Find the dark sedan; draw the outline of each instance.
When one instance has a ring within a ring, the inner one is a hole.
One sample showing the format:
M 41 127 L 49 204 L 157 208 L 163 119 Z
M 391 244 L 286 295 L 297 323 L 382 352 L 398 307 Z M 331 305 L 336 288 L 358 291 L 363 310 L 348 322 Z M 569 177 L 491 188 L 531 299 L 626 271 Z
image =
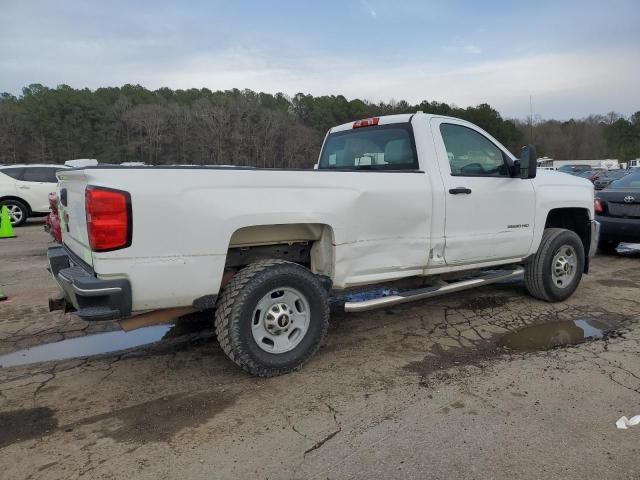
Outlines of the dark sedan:
M 629 174 L 618 180 L 613 181 L 606 189 L 598 192 L 595 201 L 595 209 L 596 219 L 600 224 L 600 250 L 614 250 L 622 242 L 630 242 L 635 243 L 640 242 L 640 170 Z
M 625 170 L 611 170 L 600 176 L 594 181 L 594 186 L 596 190 L 602 190 L 614 181 L 622 178 L 632 172 Z
M 606 170 L 589 170 L 585 171 L 573 173 L 574 176 L 576 176 L 587 179 L 594 183 L 597 179 L 606 174 Z

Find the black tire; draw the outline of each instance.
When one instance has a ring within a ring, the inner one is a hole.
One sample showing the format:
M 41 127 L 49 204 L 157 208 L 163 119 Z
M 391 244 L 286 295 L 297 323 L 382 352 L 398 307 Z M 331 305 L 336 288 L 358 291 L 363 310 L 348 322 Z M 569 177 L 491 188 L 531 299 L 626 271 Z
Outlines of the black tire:
M 281 260 L 264 260 L 248 265 L 237 273 L 225 288 L 218 300 L 215 313 L 215 325 L 218 341 L 223 350 L 230 359 L 244 370 L 255 376 L 264 377 L 271 377 L 285 374 L 299 369 L 319 348 L 328 328 L 329 312 L 328 294 L 319 279 L 307 269 L 297 264 Z M 309 306 L 309 322 L 306 332 L 295 348 L 283 353 L 269 353 L 257 343 L 252 332 L 255 311 L 259 303 L 271 291 L 280 287 L 295 289 L 303 295 Z
M 605 240 L 603 240 L 599 242 L 598 246 L 598 250 L 603 253 L 608 254 L 614 254 L 618 252 L 616 250 L 617 248 L 621 242 L 617 241 Z
M 29 215 L 29 210 L 27 206 L 22 202 L 18 200 L 12 199 L 8 199 L 0 201 L 0 213 L 3 206 L 7 206 L 10 210 L 12 208 L 21 210 L 21 216 L 20 220 L 16 221 L 11 220 L 11 224 L 13 227 L 17 227 L 25 223 Z
M 536 298 L 550 302 L 556 302 L 564 300 L 573 294 L 580 282 L 584 269 L 585 256 L 582 242 L 578 235 L 573 231 L 557 228 L 549 228 L 544 231 L 540 246 L 534 258 L 525 265 L 525 281 L 526 287 L 530 294 Z M 575 264 L 573 277 L 566 284 L 560 286 L 554 282 L 552 271 L 554 257 L 566 246 L 570 246 L 575 254 Z

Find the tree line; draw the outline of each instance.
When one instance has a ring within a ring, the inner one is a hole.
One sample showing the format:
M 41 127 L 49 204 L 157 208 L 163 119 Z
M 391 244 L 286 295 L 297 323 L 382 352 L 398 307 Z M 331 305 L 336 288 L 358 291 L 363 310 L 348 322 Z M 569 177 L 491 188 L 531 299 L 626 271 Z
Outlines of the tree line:
M 424 101 L 413 105 L 403 100 L 375 103 L 359 99 L 348 100 L 343 96 L 315 96 L 299 93 L 291 97 L 281 93 L 273 94 L 243 90 L 212 91 L 208 89 L 172 90 L 167 87 L 152 91 L 137 84 L 95 89 L 76 89 L 63 85 L 53 88 L 35 84 L 24 88 L 21 95 L 0 94 L 0 164 L 29 163 L 60 163 L 72 158 L 95 158 L 104 163 L 140 161 L 150 164 L 244 165 L 262 167 L 309 168 L 315 163 L 324 134 L 333 125 L 371 116 L 421 111 L 463 118 L 479 125 L 515 152 L 531 137 L 531 125 L 527 122 L 505 119 L 487 103 L 462 109 L 445 103 Z M 535 120 L 533 124 L 533 139 L 543 153 L 556 158 L 574 158 L 631 157 L 640 155 L 640 111 L 629 119 L 613 114 L 566 122 Z
M 622 162 L 640 157 L 640 111 L 626 118 L 614 112 L 604 115 L 591 115 L 583 119 L 563 121 L 553 120 L 543 120 L 539 118 L 529 119 L 525 121 L 515 121 L 525 143 L 532 143 L 537 146 L 539 156 L 545 155 L 555 159 L 597 159 L 614 158 Z

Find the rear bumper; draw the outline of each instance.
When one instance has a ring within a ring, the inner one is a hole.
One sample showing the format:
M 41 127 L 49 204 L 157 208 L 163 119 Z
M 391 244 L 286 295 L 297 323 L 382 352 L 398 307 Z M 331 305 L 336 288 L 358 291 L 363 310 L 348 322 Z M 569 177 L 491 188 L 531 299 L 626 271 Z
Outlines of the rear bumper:
M 108 280 L 98 279 L 93 272 L 81 262 L 77 261 L 67 252 L 63 246 L 57 246 L 48 248 L 47 255 L 51 274 L 63 293 L 65 304 L 73 306 L 78 316 L 85 320 L 89 321 L 123 319 L 131 316 L 131 289 L 129 281 L 125 279 L 112 279 Z
M 629 242 L 633 243 L 640 242 L 640 219 L 634 218 L 608 217 L 606 216 L 596 216 L 597 221 L 600 223 L 600 232 L 601 240 L 606 241 Z

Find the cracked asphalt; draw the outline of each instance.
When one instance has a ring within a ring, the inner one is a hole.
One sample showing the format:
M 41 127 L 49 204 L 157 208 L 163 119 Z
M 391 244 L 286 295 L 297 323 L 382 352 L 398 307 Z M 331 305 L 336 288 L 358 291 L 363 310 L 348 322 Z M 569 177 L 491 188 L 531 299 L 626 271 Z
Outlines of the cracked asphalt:
M 216 343 L 207 319 L 189 320 L 184 335 L 173 335 L 157 343 L 118 353 L 0 369 L 0 477 L 10 479 L 225 479 L 239 478 L 300 479 L 304 478 L 529 479 L 640 478 L 640 426 L 618 431 L 613 423 L 621 416 L 640 414 L 640 267 L 640 254 L 597 256 L 576 294 L 565 303 L 549 304 L 529 298 L 521 282 L 501 284 L 386 310 L 347 315 L 336 311 L 326 343 L 301 372 L 273 379 L 252 379 L 228 361 Z M 10 298 L 0 304 L 0 355 L 37 345 L 118 329 L 114 323 L 87 324 L 71 315 L 47 312 L 47 298 L 57 290 L 45 269 L 48 238 L 39 222 L 17 229 L 18 239 L 0 240 L 0 286 Z M 527 326 L 577 319 L 615 319 L 620 328 L 602 339 L 568 347 L 520 354 L 498 346 L 499 337 Z

